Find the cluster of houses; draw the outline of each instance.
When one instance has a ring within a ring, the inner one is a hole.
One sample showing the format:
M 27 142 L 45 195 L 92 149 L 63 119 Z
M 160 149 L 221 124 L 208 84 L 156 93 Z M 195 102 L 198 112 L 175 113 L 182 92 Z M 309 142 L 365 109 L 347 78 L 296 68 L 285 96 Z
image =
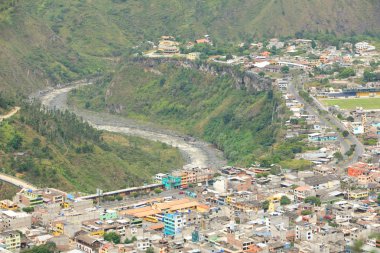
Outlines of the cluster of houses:
M 308 136 L 304 140 L 306 145 L 310 147 L 310 151 L 296 155 L 296 159 L 302 159 L 310 161 L 314 164 L 326 164 L 334 160 L 334 153 L 339 151 L 338 133 L 328 128 L 314 115 L 309 114 L 305 109 L 303 104 L 294 97 L 294 95 L 287 93 L 283 95 L 286 105 L 292 114 L 286 123 L 287 131 L 285 138 L 289 139 L 301 136 Z
M 160 253 L 171 252 L 295 252 L 325 253 L 349 251 L 357 241 L 362 241 L 364 253 L 378 250 L 380 246 L 380 230 L 379 207 L 377 195 L 380 185 L 380 165 L 361 162 L 349 166 L 341 177 L 337 171 L 343 169 L 320 165 L 308 171 L 290 171 L 281 169 L 275 174 L 271 168 L 256 166 L 247 168 L 225 167 L 215 171 L 196 168 L 188 168 L 168 174 L 157 174 L 155 178 L 161 191 L 153 191 L 138 199 L 128 195 L 119 201 L 102 203 L 102 207 L 96 201 L 76 197 L 56 189 L 49 188 L 37 190 L 22 189 L 12 200 L 0 200 L 0 244 L 1 252 L 14 252 L 52 242 L 60 252 L 81 253 L 98 253 L 156 252 Z M 116 234 L 117 240 L 107 239 L 107 234 Z

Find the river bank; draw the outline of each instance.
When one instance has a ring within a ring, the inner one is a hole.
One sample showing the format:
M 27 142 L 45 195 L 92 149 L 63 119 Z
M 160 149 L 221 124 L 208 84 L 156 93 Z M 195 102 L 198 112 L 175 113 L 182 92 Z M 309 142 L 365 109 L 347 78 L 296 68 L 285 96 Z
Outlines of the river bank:
M 67 105 L 67 96 L 70 91 L 79 87 L 92 84 L 92 82 L 79 82 L 72 85 L 61 88 L 53 89 L 44 92 L 40 92 L 32 97 L 42 100 L 41 103 L 48 108 L 55 108 L 61 110 L 69 110 L 90 123 L 93 126 L 98 129 L 133 136 L 144 138 L 149 140 L 158 141 L 178 148 L 181 152 L 188 165 L 186 166 L 207 167 L 217 168 L 226 164 L 226 162 L 221 151 L 217 149 L 210 144 L 199 140 L 195 140 L 188 136 L 169 130 L 158 127 L 151 123 L 141 122 L 106 113 L 100 113 L 76 108 Z

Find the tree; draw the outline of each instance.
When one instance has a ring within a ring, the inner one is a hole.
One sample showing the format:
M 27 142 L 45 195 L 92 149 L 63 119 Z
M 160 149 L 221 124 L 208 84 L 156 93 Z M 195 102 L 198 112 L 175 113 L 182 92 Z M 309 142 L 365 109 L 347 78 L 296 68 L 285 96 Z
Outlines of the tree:
M 221 173 L 216 172 L 215 174 L 214 172 L 213 178 L 216 178 L 221 176 Z
M 231 54 L 227 54 L 225 59 L 228 60 L 234 59 L 233 58 L 233 56 Z
M 39 147 L 41 143 L 41 140 L 40 139 L 36 137 L 36 138 L 33 139 L 32 144 L 34 147 Z
M 262 209 L 263 207 L 264 211 L 267 211 L 269 208 L 269 202 L 270 201 L 266 200 L 262 203 Z
M 155 188 L 154 191 L 156 194 L 160 194 L 162 191 L 163 190 L 159 188 Z
M 115 243 L 115 244 L 119 244 L 120 243 L 120 239 L 121 239 L 120 235 L 115 232 L 108 232 L 110 233 L 105 233 L 104 236 L 104 240 Z
M 343 160 L 343 156 L 341 152 L 335 152 L 334 155 L 335 158 L 339 161 Z
M 305 198 L 304 202 L 307 203 L 318 206 L 322 205 L 321 204 L 321 200 L 317 197 L 311 196 L 306 198 Z
M 265 72 L 261 72 L 263 71 L 259 72 L 258 74 L 260 77 L 264 77 L 265 76 Z
M 344 137 L 347 137 L 349 134 L 350 133 L 346 130 L 345 129 L 342 133 L 343 138 Z
M 359 253 L 363 252 L 362 248 L 364 244 L 365 243 L 361 240 L 355 240 L 351 248 L 352 252 L 355 253 Z
M 348 116 L 346 119 L 347 121 L 352 122 L 354 121 L 354 118 L 352 116 Z
M 307 210 L 302 210 L 301 213 L 301 215 L 310 215 L 312 212 L 313 211 Z
M 281 205 L 286 205 L 291 204 L 291 200 L 286 196 L 285 195 L 281 197 L 280 202 Z
M 22 212 L 23 211 L 27 213 L 31 213 L 34 212 L 34 207 L 26 207 L 22 208 Z
M 352 68 L 342 68 L 339 72 L 338 77 L 341 78 L 347 78 L 351 76 L 355 76 L 356 74 L 355 70 Z
M 138 240 L 137 239 L 134 235 L 131 239 L 127 238 L 124 240 L 125 245 L 126 244 L 129 244 L 134 242 Z
M 380 80 L 380 73 L 376 72 L 378 73 L 371 72 L 367 70 L 365 70 L 363 76 L 363 81 L 367 82 L 371 82 L 378 81 Z
M 314 50 L 317 46 L 316 42 L 313 40 L 312 39 L 311 46 Z
M 149 247 L 146 251 L 146 253 L 154 253 L 154 249 L 151 247 Z
M 52 242 L 49 242 L 44 245 L 36 246 L 35 246 L 32 248 L 24 251 L 22 252 L 29 253 L 52 253 L 56 252 L 57 248 L 56 249 L 56 244 Z
M 282 67 L 281 68 L 281 72 L 285 74 L 289 73 L 290 70 L 288 66 L 284 66 Z
M 22 145 L 23 139 L 19 134 L 15 134 L 11 140 L 9 141 L 8 146 L 14 149 L 14 150 L 18 150 Z

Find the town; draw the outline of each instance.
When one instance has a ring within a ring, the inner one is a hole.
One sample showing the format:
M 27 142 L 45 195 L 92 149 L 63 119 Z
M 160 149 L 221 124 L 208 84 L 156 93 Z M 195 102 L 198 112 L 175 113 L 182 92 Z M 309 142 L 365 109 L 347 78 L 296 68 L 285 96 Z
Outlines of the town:
M 236 45 L 232 51 L 227 53 L 215 46 L 210 35 L 190 42 L 179 42 L 172 36 L 162 36 L 157 43 L 149 41 L 135 47 L 137 57 L 199 61 L 236 67 L 264 78 L 270 79 L 274 87 L 282 96 L 286 110 L 284 117 L 285 144 L 293 149 L 292 154 L 284 153 L 295 158 L 288 164 L 255 161 L 248 167 L 231 166 L 204 168 L 185 166 L 168 173 L 158 173 L 146 185 L 107 192 L 98 189 L 96 193 L 90 195 L 69 193 L 53 188 L 39 188 L 17 179 L 1 178 L 22 188 L 13 198 L 0 201 L 0 253 L 17 252 L 28 248 L 54 246 L 56 251 L 73 253 L 182 252 L 186 253 L 209 252 L 245 252 L 249 253 L 284 252 L 322 253 L 345 252 L 378 252 L 380 247 L 380 164 L 380 54 L 375 45 L 365 41 L 353 43 L 345 42 L 336 46 L 309 39 L 272 39 L 262 42 L 249 42 Z

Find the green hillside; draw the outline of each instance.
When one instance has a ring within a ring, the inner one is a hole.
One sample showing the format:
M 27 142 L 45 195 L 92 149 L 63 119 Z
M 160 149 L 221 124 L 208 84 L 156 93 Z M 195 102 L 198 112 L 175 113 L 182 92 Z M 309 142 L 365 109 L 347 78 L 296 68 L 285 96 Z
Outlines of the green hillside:
M 19 190 L 19 188 L 17 187 L 4 182 L 0 182 L 0 199 L 12 199 L 12 198 Z
M 184 164 L 179 151 L 164 144 L 133 137 L 124 137 L 119 135 L 101 132 L 93 129 L 87 124 L 82 122 L 70 113 L 53 111 L 41 113 L 38 105 L 24 105 L 19 113 L 12 118 L 0 123 L 0 164 L 1 172 L 18 176 L 38 186 L 47 186 L 56 187 L 63 190 L 73 191 L 94 192 L 97 187 L 106 190 L 111 190 L 129 186 L 136 186 L 150 181 L 150 177 L 156 173 L 168 171 L 174 168 L 178 168 Z
M 246 164 L 270 151 L 279 137 L 279 99 L 270 92 L 251 94 L 231 88 L 231 81 L 227 77 L 219 78 L 165 65 L 159 66 L 163 75 L 143 71 L 142 67 L 137 65 L 120 69 L 125 58 L 133 52 L 133 47 L 149 40 L 156 41 L 162 35 L 173 35 L 184 41 L 193 40 L 209 33 L 217 45 L 237 43 L 245 40 L 276 36 L 292 36 L 303 31 L 347 35 L 361 34 L 376 35 L 380 34 L 380 1 L 371 0 L 165 0 L 1 0 L 0 5 L 0 91 L 4 91 L 17 101 L 39 88 L 97 75 L 114 74 L 113 82 L 105 84 L 98 89 L 81 91 L 73 100 L 90 109 L 119 111 L 122 115 L 151 121 L 198 136 L 215 144 L 224 150 L 230 161 Z M 56 127 L 56 132 L 46 132 L 23 109 L 19 118 L 0 124 L 1 167 L 9 174 L 19 173 L 33 183 L 70 190 L 92 191 L 98 185 L 106 190 L 134 183 L 139 184 L 152 173 L 179 166 L 182 162 L 177 151 L 162 145 L 135 138 L 127 138 L 96 132 L 91 136 L 67 140 L 58 134 L 62 127 L 67 127 L 62 119 L 73 116 L 53 113 L 40 120 Z M 25 154 L 15 159 L 15 151 Z M 108 88 L 110 93 L 105 97 Z M 21 139 L 21 146 L 17 146 Z
M 92 110 L 107 110 L 131 118 L 149 121 L 199 137 L 216 144 L 225 154 L 230 161 L 246 165 L 269 150 L 272 144 L 276 142 L 279 134 L 279 123 L 278 114 L 282 110 L 278 107 L 281 103 L 279 97 L 271 92 L 255 93 L 237 89 L 233 87 L 233 80 L 227 76 L 218 77 L 200 72 L 196 70 L 177 67 L 170 63 L 160 64 L 152 70 L 139 63 L 128 62 L 114 77 L 110 82 L 106 82 L 95 87 L 90 86 L 71 92 L 70 102 Z
M 209 33 L 217 44 L 239 42 L 243 39 L 259 38 L 263 36 L 291 36 L 300 31 L 319 32 L 329 31 L 338 34 L 380 34 L 380 2 L 371 0 L 210 0 L 206 1 L 190 0 L 169 0 L 165 1 L 137 0 L 37 0 L 30 1 L 20 0 L 3 0 L 0 4 L 0 89 L 11 88 L 21 90 L 24 94 L 37 87 L 53 83 L 60 83 L 111 70 L 120 59 L 120 55 L 128 54 L 132 46 L 139 45 L 142 41 L 155 40 L 161 35 L 170 34 L 184 40 L 192 40 Z

